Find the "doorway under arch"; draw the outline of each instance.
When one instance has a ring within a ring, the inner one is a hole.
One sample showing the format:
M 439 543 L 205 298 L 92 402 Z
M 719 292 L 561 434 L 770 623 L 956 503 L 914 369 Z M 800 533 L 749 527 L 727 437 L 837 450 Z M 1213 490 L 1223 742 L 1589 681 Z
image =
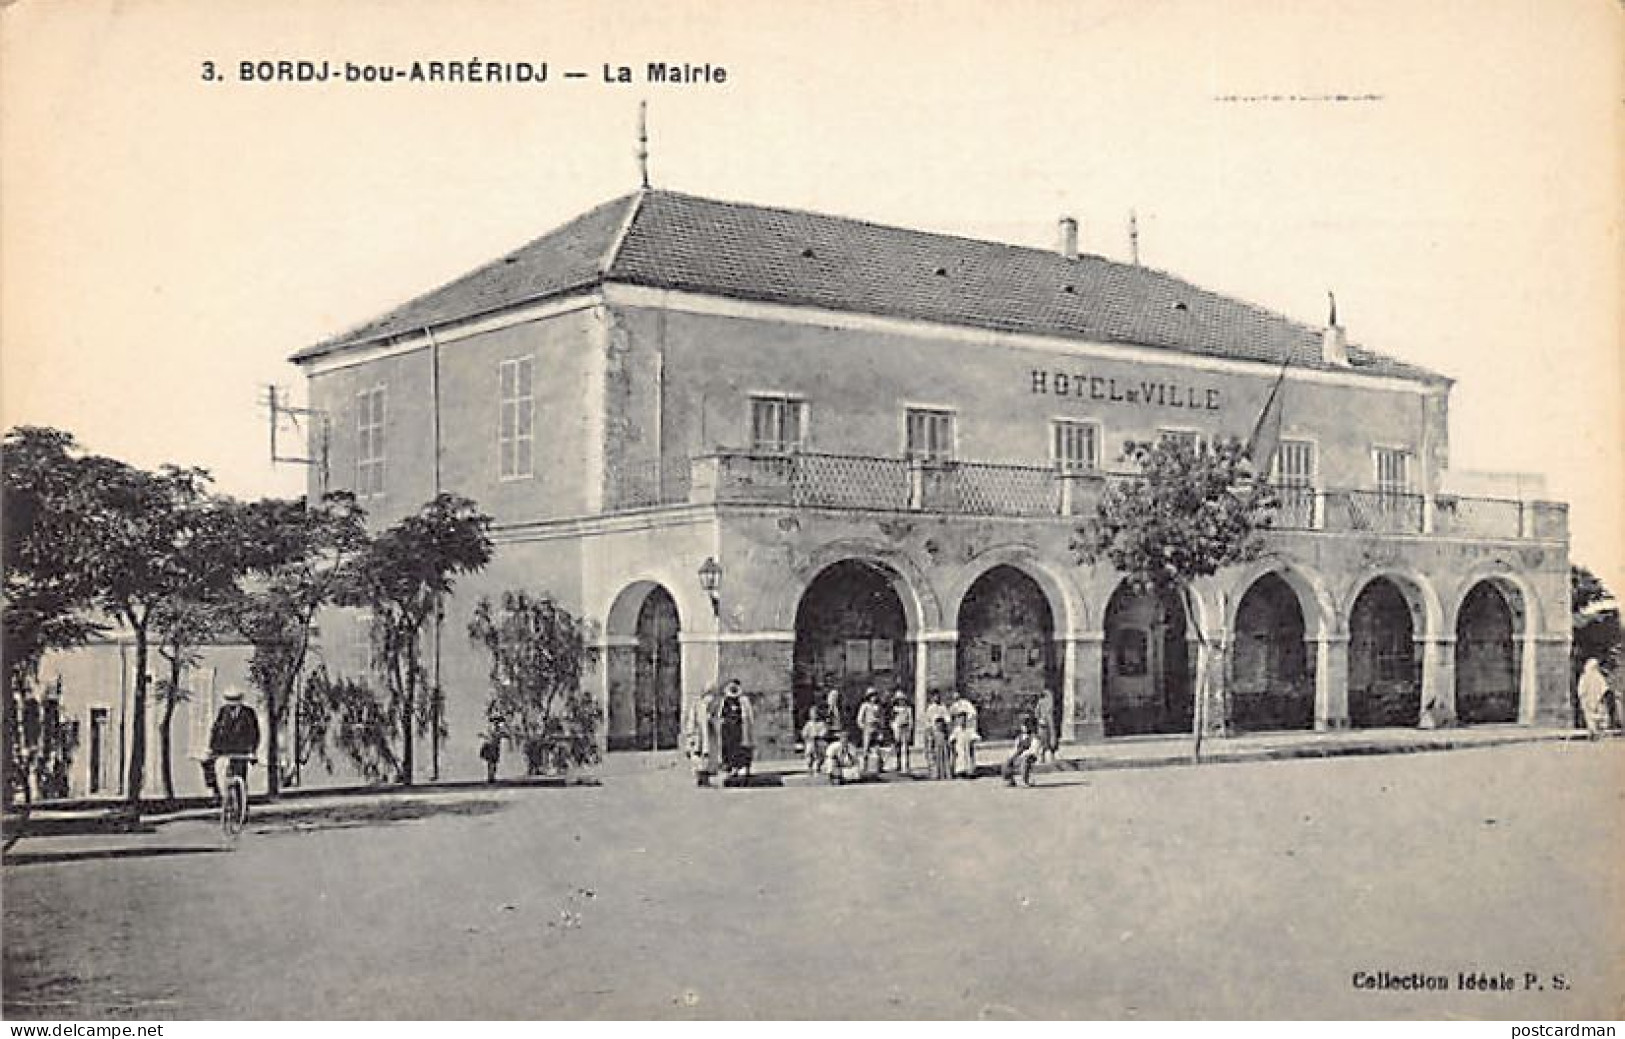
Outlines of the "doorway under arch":
M 1415 727 L 1420 721 L 1421 662 L 1416 649 L 1412 610 L 1405 594 L 1393 580 L 1378 576 L 1365 585 L 1356 599 L 1350 617 L 1348 708 L 1351 727 Z
M 609 680 L 606 743 L 610 751 L 675 749 L 679 744 L 682 711 L 680 618 L 674 599 L 663 587 L 653 583 L 636 585 L 624 591 L 611 612 L 606 664 Z
M 1277 574 L 1268 573 L 1251 584 L 1239 602 L 1236 615 L 1230 705 L 1230 722 L 1237 731 L 1263 731 L 1311 729 L 1314 723 L 1314 681 L 1305 634 L 1305 621 L 1302 604 L 1293 588 Z
M 896 586 L 903 578 L 883 565 L 860 559 L 849 559 L 834 563 L 819 572 L 806 588 L 797 607 L 793 661 L 793 725 L 798 732 L 815 704 L 823 705 L 830 688 L 839 690 L 841 718 L 848 731 L 856 735 L 854 720 L 866 688 L 874 687 L 885 699 L 900 688 L 912 704 L 912 663 L 905 610 Z
M 1456 717 L 1463 724 L 1515 723 L 1518 716 L 1522 648 L 1518 639 L 1518 615 L 1522 613 L 1516 590 L 1490 579 L 1475 583 L 1462 602 L 1457 614 L 1455 651 Z
M 1016 567 L 1002 563 L 981 574 L 968 589 L 958 611 L 956 661 L 957 688 L 978 706 L 978 727 L 983 738 L 1000 739 L 1012 738 L 1020 732 L 1021 719 L 1031 712 L 1045 689 L 1057 692 L 1053 613 L 1042 589 L 1032 577 Z M 1060 731 L 1060 696 L 1053 696 L 1052 731 Z
M 1190 732 L 1193 714 L 1193 655 L 1187 641 L 1187 621 L 1184 608 L 1175 593 L 1156 594 L 1121 581 L 1110 600 L 1104 618 L 1105 650 L 1103 655 L 1102 710 L 1105 736 Z

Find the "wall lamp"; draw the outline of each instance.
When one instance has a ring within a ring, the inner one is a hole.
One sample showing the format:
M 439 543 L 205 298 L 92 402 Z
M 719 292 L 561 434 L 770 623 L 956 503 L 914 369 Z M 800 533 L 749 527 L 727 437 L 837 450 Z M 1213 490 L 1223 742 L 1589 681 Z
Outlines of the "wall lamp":
M 698 569 L 698 574 L 702 588 L 710 598 L 714 616 L 720 615 L 720 587 L 723 571 L 721 565 L 712 557 L 708 556 Z

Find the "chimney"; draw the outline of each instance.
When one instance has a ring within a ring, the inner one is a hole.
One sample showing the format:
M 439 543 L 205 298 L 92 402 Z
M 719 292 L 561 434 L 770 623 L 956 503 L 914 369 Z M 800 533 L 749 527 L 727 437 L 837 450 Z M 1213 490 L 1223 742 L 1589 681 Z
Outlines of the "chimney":
M 1077 260 L 1079 255 L 1078 234 L 1078 221 L 1070 216 L 1062 216 L 1059 221 L 1059 251 L 1061 255 L 1070 260 Z
M 1328 291 L 1329 303 L 1328 323 L 1323 332 L 1322 341 L 1322 358 L 1324 362 L 1342 367 L 1348 367 L 1350 363 L 1348 357 L 1345 330 L 1338 322 L 1335 296 Z

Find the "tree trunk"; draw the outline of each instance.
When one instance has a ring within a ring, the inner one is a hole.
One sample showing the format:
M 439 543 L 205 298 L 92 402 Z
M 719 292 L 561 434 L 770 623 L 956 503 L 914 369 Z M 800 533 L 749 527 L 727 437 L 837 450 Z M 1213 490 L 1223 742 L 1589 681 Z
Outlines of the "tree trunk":
M 414 782 L 414 740 L 417 664 L 415 638 L 407 643 L 406 654 L 406 673 L 404 677 L 404 706 L 402 722 L 403 729 L 402 784 L 410 787 Z
M 130 732 L 130 754 L 126 800 L 131 809 L 138 809 L 144 786 L 146 743 L 146 710 L 148 683 L 148 645 L 145 625 L 132 623 L 135 646 L 135 683 L 130 716 L 127 720 Z
M 267 730 L 265 737 L 267 762 L 266 775 L 268 797 L 274 798 L 280 793 L 279 733 L 280 726 L 277 708 L 277 682 L 267 682 L 266 696 L 267 700 L 266 707 Z
M 172 720 L 180 690 L 180 681 L 183 668 L 181 652 L 177 646 L 175 657 L 170 658 L 170 685 L 159 727 L 161 760 L 161 775 L 166 799 L 173 800 L 175 796 L 172 766 L 172 749 L 171 742 Z

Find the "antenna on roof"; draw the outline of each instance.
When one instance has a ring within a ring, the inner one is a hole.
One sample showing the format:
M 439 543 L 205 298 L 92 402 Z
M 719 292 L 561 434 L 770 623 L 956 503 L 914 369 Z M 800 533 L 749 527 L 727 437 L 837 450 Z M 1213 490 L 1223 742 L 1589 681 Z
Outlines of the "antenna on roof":
M 1334 291 L 1328 290 L 1329 309 L 1328 326 L 1335 327 L 1338 325 L 1336 301 Z
M 639 101 L 638 128 L 638 148 L 636 154 L 639 166 L 641 187 L 647 190 L 650 186 L 648 162 L 649 158 L 647 126 L 647 101 Z
M 1136 212 L 1131 207 L 1128 224 L 1128 231 L 1132 265 L 1140 266 L 1139 241 L 1139 235 Z

